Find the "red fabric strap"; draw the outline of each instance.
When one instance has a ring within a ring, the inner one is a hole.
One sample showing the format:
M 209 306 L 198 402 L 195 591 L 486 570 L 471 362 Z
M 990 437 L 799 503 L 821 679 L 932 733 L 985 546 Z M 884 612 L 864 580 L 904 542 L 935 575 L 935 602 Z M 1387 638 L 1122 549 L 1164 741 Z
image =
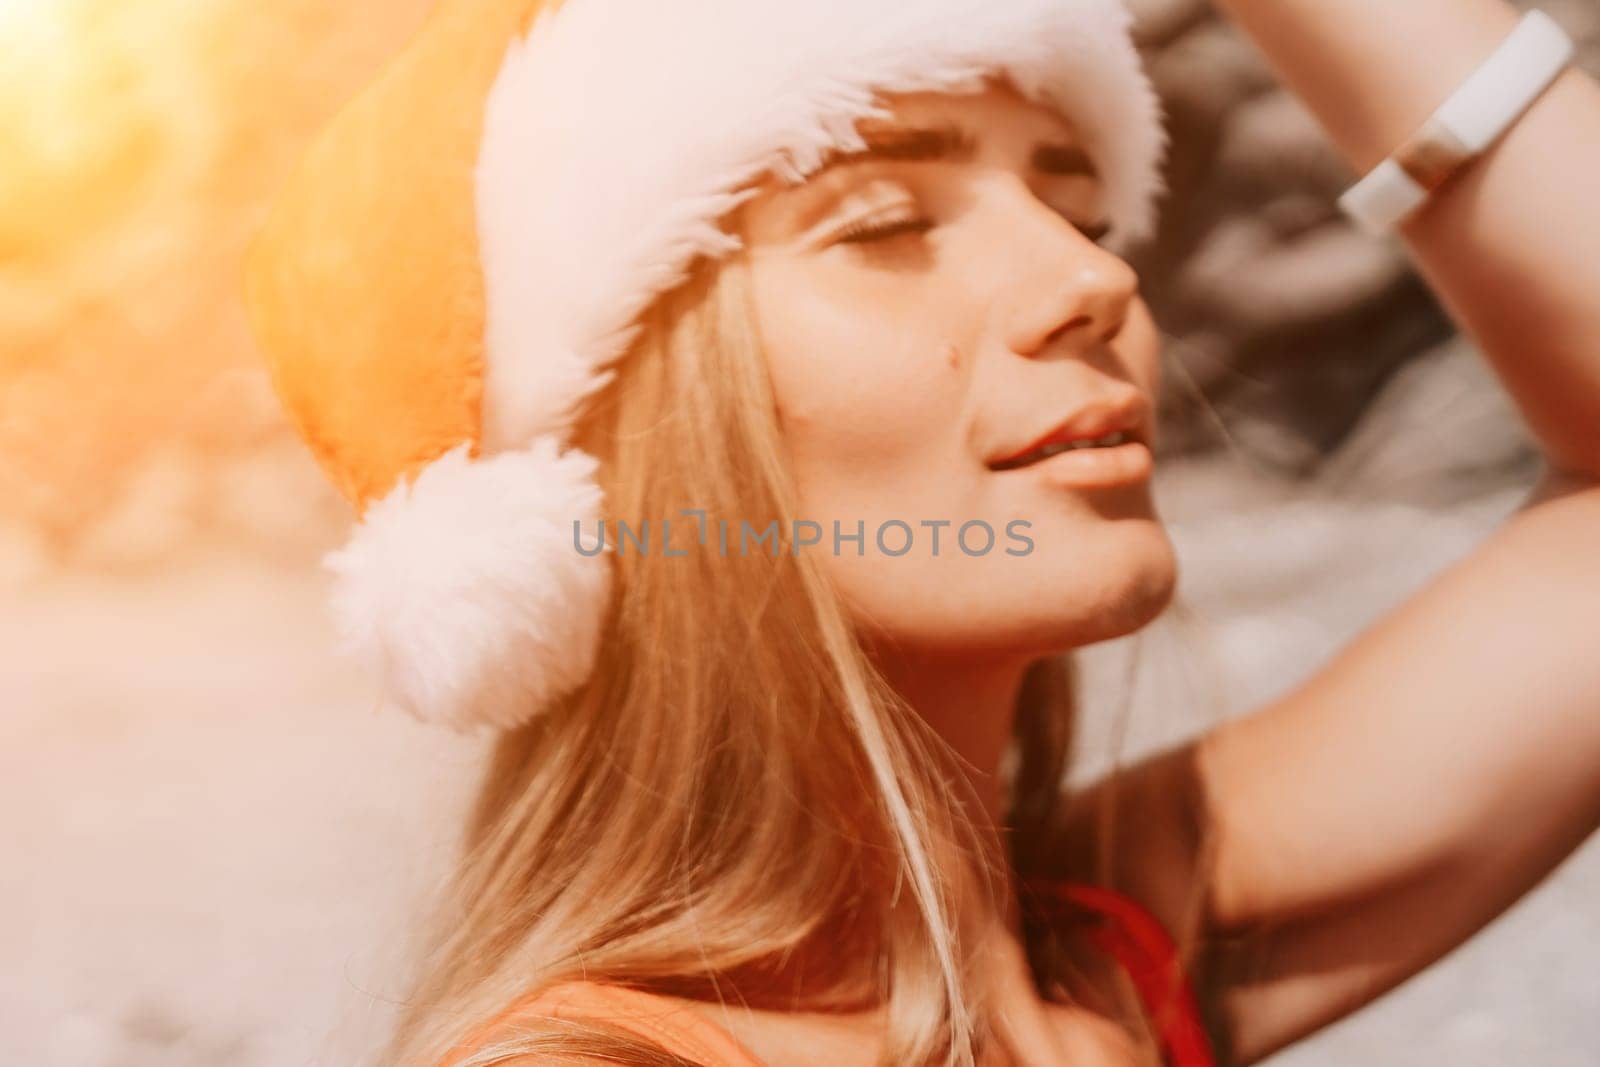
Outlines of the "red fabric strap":
M 1192 985 L 1184 971 L 1176 945 L 1158 919 L 1132 899 L 1108 889 L 1072 883 L 1030 882 L 1028 888 L 1054 904 L 1080 913 L 1087 912 L 1099 919 L 1087 930 L 1091 943 L 1117 960 L 1132 980 L 1158 1034 L 1169 1067 L 1215 1067 L 1215 1060 Z

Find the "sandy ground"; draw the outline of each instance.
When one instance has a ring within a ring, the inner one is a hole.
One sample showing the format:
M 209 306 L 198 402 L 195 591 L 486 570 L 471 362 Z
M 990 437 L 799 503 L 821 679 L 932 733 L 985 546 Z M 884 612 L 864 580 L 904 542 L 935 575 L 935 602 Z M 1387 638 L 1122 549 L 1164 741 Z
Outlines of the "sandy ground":
M 179 566 L 124 579 L 44 573 L 12 580 L 0 626 L 0 829 L 8 860 L 0 886 L 0 1026 L 9 1063 L 75 1067 L 277 1067 L 362 1064 L 389 1020 L 395 970 L 419 898 L 438 869 L 473 771 L 477 745 L 422 728 L 377 707 L 370 684 L 334 655 L 315 568 L 198 551 Z M 1134 656 L 1136 678 L 1122 751 L 1126 758 L 1248 707 L 1308 672 L 1350 634 L 1464 552 L 1514 506 L 1531 482 L 1522 439 L 1471 357 L 1449 348 L 1393 384 L 1355 437 L 1315 483 L 1293 486 L 1253 472 L 1247 456 L 1228 454 L 1163 470 L 1158 495 L 1181 552 L 1183 605 L 1139 637 L 1090 650 L 1083 775 L 1112 758 L 1123 669 Z M 1591 846 L 1463 951 L 1378 1005 L 1278 1058 L 1281 1067 L 1349 1065 L 1592 1067 L 1600 1040 L 1600 848 Z

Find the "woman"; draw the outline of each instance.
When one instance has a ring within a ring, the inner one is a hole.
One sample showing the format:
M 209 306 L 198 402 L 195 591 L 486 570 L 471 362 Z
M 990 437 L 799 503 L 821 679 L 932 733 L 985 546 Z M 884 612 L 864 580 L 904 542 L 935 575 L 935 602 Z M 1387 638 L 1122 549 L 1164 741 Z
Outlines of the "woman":
M 409 49 L 316 146 L 251 254 L 250 303 L 280 391 L 317 456 L 363 515 L 351 544 L 335 557 L 341 622 L 400 704 L 429 719 L 501 730 L 434 944 L 386 1064 L 653 1063 L 1251 1063 L 1365 1003 L 1460 943 L 1539 880 L 1600 821 L 1600 557 L 1600 311 L 1600 213 L 1586 193 L 1600 158 L 1600 90 L 1577 71 L 1563 73 L 1501 142 L 1434 193 L 1402 231 L 1427 278 L 1493 363 L 1545 449 L 1549 473 L 1530 502 L 1473 556 L 1440 577 L 1291 694 L 1079 796 L 1060 793 L 1073 716 L 1066 651 L 1141 628 L 1168 604 L 1176 567 L 1149 493 L 1158 337 L 1121 250 L 1149 233 L 1163 134 L 1120 7 L 1110 1 L 805 5 L 447 0 Z M 1499 0 L 1225 0 L 1359 171 L 1401 143 L 1511 29 L 1517 13 Z

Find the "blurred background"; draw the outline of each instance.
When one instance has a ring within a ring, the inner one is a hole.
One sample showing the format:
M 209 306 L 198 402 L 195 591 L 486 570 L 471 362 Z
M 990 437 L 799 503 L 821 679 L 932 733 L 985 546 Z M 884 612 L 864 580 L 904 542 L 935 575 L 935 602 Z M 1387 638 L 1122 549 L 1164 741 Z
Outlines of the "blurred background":
M 419 25 L 431 0 L 0 0 L 0 843 L 0 1023 L 8 1062 L 70 1067 L 256 1067 L 364 1063 L 388 1022 L 415 910 L 439 872 L 476 767 L 478 747 L 381 709 L 370 681 L 337 656 L 322 602 L 321 554 L 341 541 L 349 516 L 282 418 L 248 334 L 239 297 L 241 251 L 309 137 Z M 1139 0 L 1140 34 L 1174 134 L 1164 231 L 1135 263 L 1168 341 L 1167 441 L 1156 488 L 1183 562 L 1181 604 L 1142 635 L 1089 650 L 1082 777 L 1205 728 L 1289 687 L 1363 626 L 1462 554 L 1520 503 L 1539 470 L 1530 444 L 1494 382 L 1410 269 L 1400 245 L 1364 239 L 1338 217 L 1332 201 L 1353 178 L 1295 99 L 1276 86 L 1256 50 L 1196 0 Z M 1593 1067 L 1600 1036 L 1600 848 L 1592 844 L 1473 943 L 1377 1006 L 1275 1059 L 1284 1067 L 1525 1063 Z M 1591 0 L 1549 0 L 1541 5 L 1582 41 L 1582 65 L 1600 71 L 1600 7 Z

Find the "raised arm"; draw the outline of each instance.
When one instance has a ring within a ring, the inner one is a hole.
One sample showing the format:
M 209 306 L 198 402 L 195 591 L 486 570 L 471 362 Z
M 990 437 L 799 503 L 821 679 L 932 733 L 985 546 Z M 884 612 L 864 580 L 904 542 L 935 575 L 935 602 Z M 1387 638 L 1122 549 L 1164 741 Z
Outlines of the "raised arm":
M 1205 880 L 1211 968 L 1208 993 L 1227 1063 L 1250 1063 L 1358 1007 L 1442 956 L 1536 884 L 1600 824 L 1600 361 L 1600 85 L 1569 69 L 1492 150 L 1445 186 L 1400 231 L 1426 279 L 1488 358 L 1543 447 L 1549 471 L 1533 499 L 1476 551 L 1370 629 L 1298 689 L 1194 744 L 1132 770 L 1120 786 L 1123 834 L 1131 844 L 1114 879 L 1180 925 L 1191 879 Z M 1496 0 L 1216 0 L 1259 44 L 1284 82 L 1304 99 L 1360 174 L 1410 136 L 1513 28 L 1520 12 Z M 1066 838 L 1065 861 L 1092 836 L 1086 803 Z
M 1418 267 L 1457 321 L 1480 346 L 1517 402 L 1553 466 L 1592 480 L 1600 470 L 1600 204 L 1593 192 L 1600 169 L 1600 85 L 1579 70 L 1569 69 L 1488 154 L 1471 165 L 1400 229 Z M 1364 173 L 1410 136 L 1514 27 L 1521 13 L 1502 0 L 1216 0 L 1216 4 L 1258 43 L 1281 80 L 1305 102 L 1357 173 Z

